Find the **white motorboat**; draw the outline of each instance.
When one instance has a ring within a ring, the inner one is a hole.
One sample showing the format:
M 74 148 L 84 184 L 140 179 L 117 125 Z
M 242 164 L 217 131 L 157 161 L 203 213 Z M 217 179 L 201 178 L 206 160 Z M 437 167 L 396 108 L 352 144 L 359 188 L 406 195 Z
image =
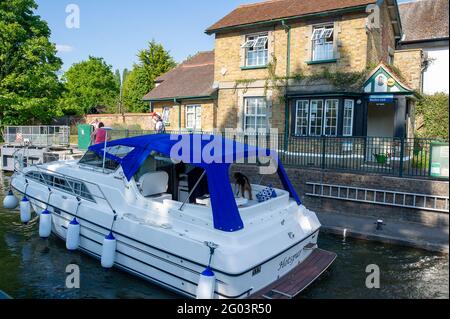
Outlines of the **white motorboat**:
M 57 162 L 18 169 L 12 177 L 11 186 L 26 197 L 22 204 L 26 213 L 27 199 L 36 213 L 41 215 L 41 224 L 50 219 L 52 233 L 66 241 L 68 248 L 77 249 L 101 260 L 104 267 L 116 267 L 188 297 L 231 299 L 246 298 L 272 284 L 303 263 L 316 248 L 321 225 L 315 214 L 303 206 L 280 162 L 277 171 L 284 189 L 270 188 L 266 185 L 252 185 L 253 200 L 237 197 L 229 175 L 232 164 L 224 160 L 231 158 L 233 162 L 252 157 L 256 148 L 219 138 L 223 145 L 232 145 L 231 151 L 225 146 L 220 149 L 222 153 L 209 163 L 203 159 L 194 160 L 196 135 L 180 135 L 178 141 L 167 134 L 138 137 L 108 142 L 107 146 L 93 145 L 80 161 Z M 188 156 L 173 151 L 182 139 L 187 140 Z M 201 153 L 211 146 L 200 138 Z

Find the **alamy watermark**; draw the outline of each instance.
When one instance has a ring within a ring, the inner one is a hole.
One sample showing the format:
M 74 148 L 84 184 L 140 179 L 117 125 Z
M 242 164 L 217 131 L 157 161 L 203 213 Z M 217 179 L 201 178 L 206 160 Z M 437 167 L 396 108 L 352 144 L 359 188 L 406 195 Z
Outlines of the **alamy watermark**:
M 259 164 L 260 175 L 270 175 L 275 174 L 278 170 L 278 142 L 279 138 L 278 129 L 260 130 L 246 131 L 230 129 L 226 129 L 224 133 L 200 134 L 187 135 L 185 134 L 170 134 L 171 141 L 176 141 L 170 151 L 170 157 L 174 163 L 182 162 L 186 164 Z
M 65 24 L 68 29 L 79 29 L 80 27 L 80 9 L 78 5 L 76 4 L 68 4 L 65 9 L 65 12 L 68 14 L 65 21 Z
M 376 4 L 371 4 L 366 7 L 366 13 L 368 13 L 367 21 L 366 25 L 368 30 L 379 29 L 380 29 L 381 25 L 380 14 L 380 7 Z
M 366 273 L 369 274 L 366 279 L 366 287 L 369 289 L 380 289 L 381 287 L 380 274 L 381 274 L 379 266 L 375 264 L 371 264 L 366 267 Z
M 66 288 L 71 289 L 80 289 L 80 269 L 78 265 L 74 264 L 68 264 L 66 268 L 66 274 L 68 274 L 66 277 L 65 284 Z

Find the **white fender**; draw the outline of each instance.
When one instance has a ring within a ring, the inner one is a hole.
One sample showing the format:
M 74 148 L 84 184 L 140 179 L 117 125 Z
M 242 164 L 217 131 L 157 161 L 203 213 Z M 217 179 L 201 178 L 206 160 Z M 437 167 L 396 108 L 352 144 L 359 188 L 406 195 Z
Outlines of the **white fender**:
M 114 264 L 116 252 L 117 242 L 112 232 L 107 236 L 106 236 L 103 242 L 102 252 L 101 257 L 101 264 L 103 268 L 112 268 Z
M 51 235 L 52 225 L 52 214 L 46 209 L 40 214 L 39 219 L 39 236 L 42 238 L 47 238 Z
M 69 224 L 67 229 L 66 240 L 66 248 L 71 251 L 73 251 L 78 250 L 80 241 L 80 225 L 75 217 Z
M 200 277 L 197 288 L 196 299 L 198 299 L 209 300 L 214 299 L 216 283 L 216 278 L 214 273 L 210 267 L 209 267 L 204 270 L 200 276 Z
M 19 204 L 19 202 L 17 198 L 11 190 L 7 193 L 9 194 L 4 198 L 3 203 L 3 207 L 6 209 L 16 209 Z
M 21 221 L 22 223 L 27 224 L 31 219 L 31 205 L 27 197 L 25 195 L 20 203 L 20 215 Z

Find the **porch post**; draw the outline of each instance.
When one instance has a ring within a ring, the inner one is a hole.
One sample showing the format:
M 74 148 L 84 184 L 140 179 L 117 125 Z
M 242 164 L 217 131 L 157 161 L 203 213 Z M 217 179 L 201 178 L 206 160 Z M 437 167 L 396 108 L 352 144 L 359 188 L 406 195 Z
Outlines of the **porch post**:
M 395 105 L 394 126 L 394 137 L 399 138 L 404 138 L 406 135 L 406 108 L 407 110 L 406 101 L 406 97 L 404 96 L 397 96 L 395 99 Z

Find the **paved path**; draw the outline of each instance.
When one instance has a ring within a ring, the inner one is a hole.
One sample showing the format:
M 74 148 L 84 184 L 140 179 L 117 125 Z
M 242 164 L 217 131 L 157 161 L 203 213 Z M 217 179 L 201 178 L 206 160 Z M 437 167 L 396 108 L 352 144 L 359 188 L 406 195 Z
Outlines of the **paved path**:
M 413 223 L 394 221 L 386 221 L 382 231 L 376 230 L 376 218 L 360 217 L 339 214 L 321 213 L 316 213 L 323 226 L 323 231 L 343 236 L 345 229 L 347 237 L 378 241 L 388 243 L 408 246 L 445 253 L 449 254 L 449 227 L 429 227 L 422 225 Z

